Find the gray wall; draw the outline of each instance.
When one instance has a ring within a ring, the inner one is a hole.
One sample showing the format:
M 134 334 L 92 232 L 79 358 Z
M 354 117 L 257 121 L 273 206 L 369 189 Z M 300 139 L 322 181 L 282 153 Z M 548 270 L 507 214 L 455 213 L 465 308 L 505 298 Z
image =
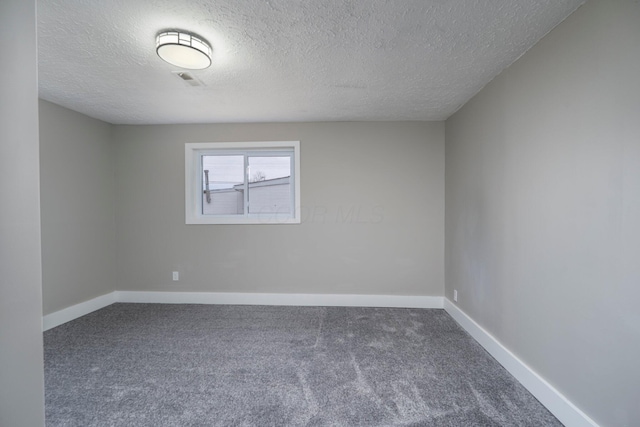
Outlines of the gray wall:
M 48 314 L 113 291 L 116 283 L 115 234 L 115 168 L 114 145 L 111 141 L 111 125 L 40 99 L 40 139 L 42 243 L 42 261 L 44 314 Z
M 413 295 L 442 296 L 444 291 L 444 123 L 300 123 L 286 124 L 115 126 L 116 164 L 118 290 L 134 290 Z M 301 181 L 302 225 L 184 225 L 184 142 L 258 141 L 262 140 L 301 140 Z M 171 282 L 171 270 L 181 271 L 180 282 Z
M 0 426 L 31 427 L 44 425 L 43 361 L 42 342 L 41 249 L 39 197 L 38 132 L 36 33 L 35 2 L 22 0 L 1 0 L 0 5 L 0 54 L 3 59 L 0 69 L 0 306 Z M 20 43 L 19 49 L 14 45 Z
M 446 122 L 446 296 L 452 301 L 454 288 L 459 291 L 459 307 L 487 330 L 601 425 L 628 426 L 640 424 L 640 368 L 640 309 L 640 109 L 640 2 L 634 1 L 592 0 L 575 12 Z

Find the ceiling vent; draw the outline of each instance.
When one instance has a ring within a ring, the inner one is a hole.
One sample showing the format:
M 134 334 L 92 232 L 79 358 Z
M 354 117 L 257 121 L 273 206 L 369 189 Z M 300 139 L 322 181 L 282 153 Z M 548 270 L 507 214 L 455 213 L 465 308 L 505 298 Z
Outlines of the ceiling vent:
M 189 86 L 195 87 L 199 86 L 203 86 L 204 84 L 194 76 L 191 73 L 183 71 L 174 71 L 171 73 L 176 76 L 182 81 Z

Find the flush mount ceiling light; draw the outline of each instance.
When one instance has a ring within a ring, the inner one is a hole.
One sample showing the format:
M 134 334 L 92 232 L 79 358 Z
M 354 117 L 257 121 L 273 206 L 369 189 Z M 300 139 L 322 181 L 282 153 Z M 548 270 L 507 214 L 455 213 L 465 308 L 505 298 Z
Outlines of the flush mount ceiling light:
M 185 32 L 175 31 L 166 31 L 158 34 L 156 40 L 156 51 L 159 57 L 170 64 L 187 69 L 205 69 L 211 65 L 211 48 L 209 44 L 197 36 Z

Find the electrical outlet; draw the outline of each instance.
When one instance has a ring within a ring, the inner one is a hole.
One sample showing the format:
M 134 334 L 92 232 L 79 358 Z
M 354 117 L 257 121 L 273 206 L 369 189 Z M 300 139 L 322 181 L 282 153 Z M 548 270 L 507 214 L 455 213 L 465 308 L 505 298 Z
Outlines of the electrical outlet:
M 172 280 L 175 281 L 179 281 L 179 272 L 177 271 L 173 271 L 172 274 Z
M 456 290 L 454 290 L 453 295 L 454 302 L 457 302 L 458 300 L 458 291 Z

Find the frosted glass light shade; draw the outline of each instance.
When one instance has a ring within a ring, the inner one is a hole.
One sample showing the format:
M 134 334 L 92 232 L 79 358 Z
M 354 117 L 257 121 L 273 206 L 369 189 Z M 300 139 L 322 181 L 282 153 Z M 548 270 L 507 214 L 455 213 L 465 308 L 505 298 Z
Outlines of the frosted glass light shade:
M 156 40 L 156 51 L 159 57 L 170 64 L 187 69 L 203 69 L 211 66 L 211 47 L 203 40 L 193 35 L 187 33 L 174 31 L 169 31 L 158 34 Z

